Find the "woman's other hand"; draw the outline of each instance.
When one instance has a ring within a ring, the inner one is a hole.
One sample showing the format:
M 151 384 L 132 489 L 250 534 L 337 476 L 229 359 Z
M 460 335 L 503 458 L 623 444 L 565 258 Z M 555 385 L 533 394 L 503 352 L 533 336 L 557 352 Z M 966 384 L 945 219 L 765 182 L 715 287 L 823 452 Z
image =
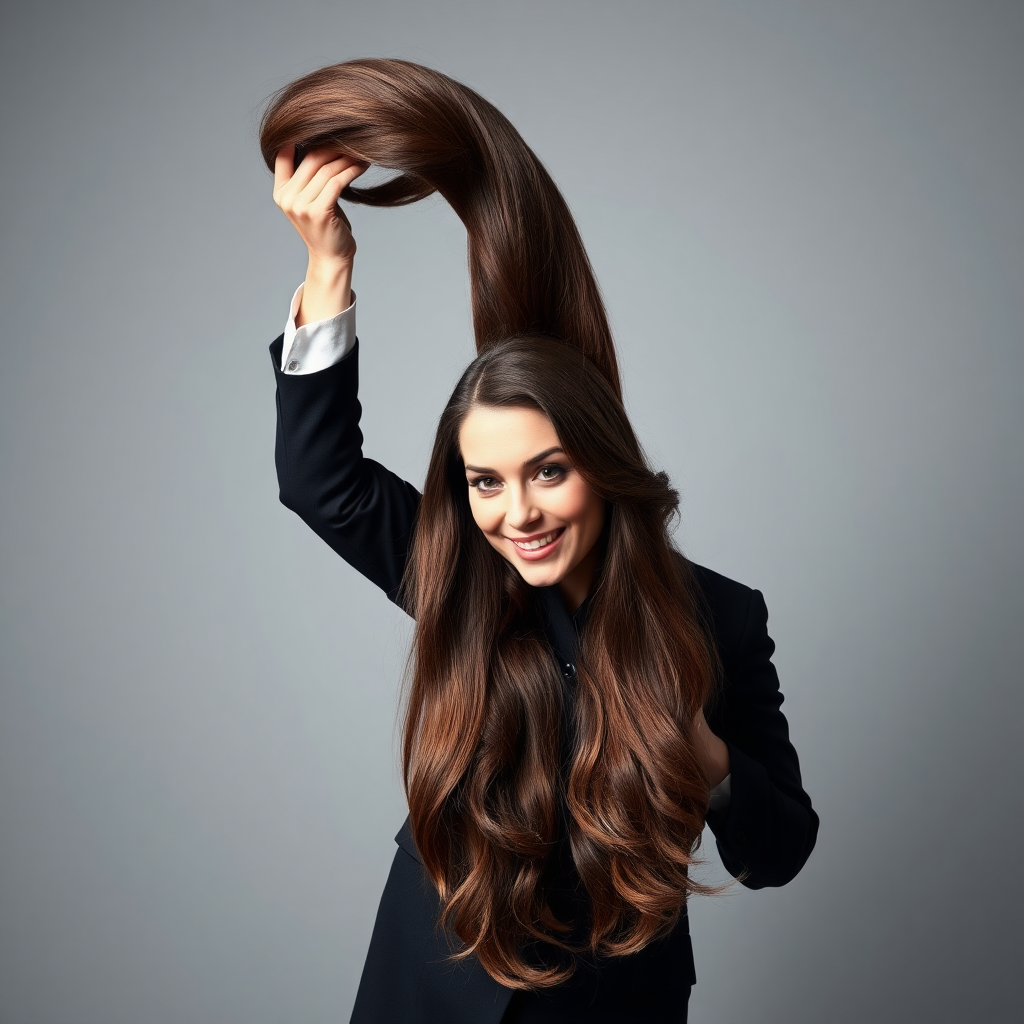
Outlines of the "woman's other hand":
M 349 222 L 338 201 L 342 191 L 367 169 L 368 164 L 348 155 L 340 155 L 328 149 L 310 150 L 293 171 L 294 146 L 285 146 L 277 153 L 275 164 L 274 200 L 298 232 L 308 250 L 308 265 L 300 306 L 296 316 L 296 326 L 333 317 L 351 305 L 351 277 L 356 245 Z
M 730 772 L 730 762 L 727 744 L 710 730 L 702 708 L 694 718 L 694 724 L 698 748 L 702 753 L 709 784 L 712 789 L 723 781 Z

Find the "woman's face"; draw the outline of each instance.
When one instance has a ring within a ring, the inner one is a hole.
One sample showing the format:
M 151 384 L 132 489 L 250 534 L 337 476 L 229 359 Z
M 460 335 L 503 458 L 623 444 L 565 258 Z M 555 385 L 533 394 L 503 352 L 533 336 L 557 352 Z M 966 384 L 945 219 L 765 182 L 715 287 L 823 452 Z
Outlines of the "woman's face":
M 534 587 L 560 585 L 564 599 L 572 612 L 581 604 L 593 580 L 596 562 L 595 544 L 604 524 L 604 502 L 583 480 L 561 448 L 555 429 L 546 415 L 536 409 L 474 406 L 463 421 L 459 438 L 469 491 L 469 501 L 474 520 L 492 546 Z

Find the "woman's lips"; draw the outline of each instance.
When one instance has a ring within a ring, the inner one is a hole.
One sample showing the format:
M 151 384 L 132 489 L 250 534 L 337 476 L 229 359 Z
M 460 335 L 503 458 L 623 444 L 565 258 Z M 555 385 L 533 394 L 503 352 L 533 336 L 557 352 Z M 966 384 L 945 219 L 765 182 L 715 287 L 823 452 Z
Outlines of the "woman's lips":
M 519 540 L 508 538 L 516 549 L 518 556 L 528 561 L 538 560 L 546 557 L 553 552 L 564 534 L 566 528 L 562 527 L 551 531 L 546 534 L 534 537 L 528 540 Z

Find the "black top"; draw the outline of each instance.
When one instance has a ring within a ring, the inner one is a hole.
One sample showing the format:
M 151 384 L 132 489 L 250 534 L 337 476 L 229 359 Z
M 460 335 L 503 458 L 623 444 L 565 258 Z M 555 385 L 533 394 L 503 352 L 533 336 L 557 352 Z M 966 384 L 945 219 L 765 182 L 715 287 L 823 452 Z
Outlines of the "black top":
M 786 884 L 802 868 L 815 843 L 819 820 L 802 786 L 797 755 L 789 740 L 776 671 L 770 660 L 775 646 L 767 631 L 767 610 L 761 593 L 693 563 L 709 613 L 724 672 L 724 684 L 716 703 L 705 712 L 710 728 L 727 743 L 731 765 L 731 799 L 727 808 L 707 814 L 725 868 L 751 889 Z M 281 502 L 294 511 L 343 558 L 396 602 L 420 498 L 418 490 L 363 454 L 358 392 L 358 345 L 339 362 L 313 374 L 290 375 L 280 372 L 282 335 L 270 345 L 276 378 L 278 415 L 276 457 Z M 396 839 L 400 848 L 382 900 L 352 1020 L 492 1024 L 500 1020 L 512 992 L 492 981 L 473 958 L 455 967 L 444 961 L 450 945 L 435 930 L 437 898 L 424 872 L 406 820 Z M 585 1008 L 588 1021 L 674 1020 L 673 1007 L 683 1006 L 694 976 L 685 914 L 673 935 L 633 956 L 607 961 L 599 970 L 579 972 L 563 994 Z M 571 688 L 578 628 L 586 612 L 586 601 L 573 620 L 553 588 L 537 588 L 546 611 L 547 633 L 567 687 Z M 561 891 L 574 891 L 571 857 L 565 848 L 552 884 Z

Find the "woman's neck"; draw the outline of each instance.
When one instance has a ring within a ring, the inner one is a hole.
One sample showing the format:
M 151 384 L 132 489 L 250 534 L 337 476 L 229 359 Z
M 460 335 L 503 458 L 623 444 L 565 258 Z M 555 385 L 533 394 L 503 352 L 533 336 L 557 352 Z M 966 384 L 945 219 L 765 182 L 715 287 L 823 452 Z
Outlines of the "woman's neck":
M 599 545 L 595 544 L 591 550 L 578 565 L 557 584 L 564 603 L 570 615 L 574 614 L 583 603 L 593 584 L 600 556 Z

